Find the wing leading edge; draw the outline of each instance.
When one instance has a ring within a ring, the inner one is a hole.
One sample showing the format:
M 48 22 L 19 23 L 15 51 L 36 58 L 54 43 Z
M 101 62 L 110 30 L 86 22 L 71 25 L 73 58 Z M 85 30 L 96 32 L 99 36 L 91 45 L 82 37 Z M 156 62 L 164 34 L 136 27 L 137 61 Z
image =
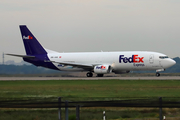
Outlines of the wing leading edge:
M 93 68 L 95 66 L 91 64 L 87 64 L 77 63 L 63 62 L 49 61 L 47 62 L 57 63 L 65 65 L 69 65 L 74 67 L 85 68 Z

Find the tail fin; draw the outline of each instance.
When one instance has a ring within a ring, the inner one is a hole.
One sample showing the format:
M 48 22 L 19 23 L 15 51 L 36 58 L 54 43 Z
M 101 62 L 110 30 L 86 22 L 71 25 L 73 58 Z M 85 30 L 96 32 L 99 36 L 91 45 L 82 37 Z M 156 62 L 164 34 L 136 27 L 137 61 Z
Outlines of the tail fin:
M 33 35 L 26 26 L 27 25 L 20 25 L 20 27 L 19 25 L 22 37 L 24 44 L 24 45 L 26 52 L 27 55 L 36 55 L 47 54 L 46 50 L 45 50 Z

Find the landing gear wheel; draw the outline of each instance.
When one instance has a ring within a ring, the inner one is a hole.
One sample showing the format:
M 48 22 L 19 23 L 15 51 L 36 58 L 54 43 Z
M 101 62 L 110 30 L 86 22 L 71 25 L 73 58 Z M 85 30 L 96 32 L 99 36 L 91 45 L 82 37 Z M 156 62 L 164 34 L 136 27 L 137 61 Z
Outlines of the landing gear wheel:
M 85 75 L 88 77 L 92 77 L 93 75 L 93 73 L 91 72 L 89 72 Z
M 97 74 L 97 77 L 103 77 L 104 74 Z
M 160 73 L 157 72 L 156 75 L 158 78 L 160 75 Z

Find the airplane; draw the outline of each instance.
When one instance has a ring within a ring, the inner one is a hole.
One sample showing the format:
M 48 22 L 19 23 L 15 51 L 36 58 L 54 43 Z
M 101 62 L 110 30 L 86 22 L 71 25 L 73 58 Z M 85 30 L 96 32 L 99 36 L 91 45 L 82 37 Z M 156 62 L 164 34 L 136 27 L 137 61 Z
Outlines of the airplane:
M 18 57 L 22 57 L 24 61 L 31 63 L 36 66 L 40 66 L 56 70 L 65 71 L 76 71 L 78 72 L 87 71 L 86 77 L 92 77 L 94 72 L 96 75 L 97 73 L 97 77 L 103 77 L 104 74 L 114 73 L 117 74 L 129 73 L 130 71 L 149 70 L 156 70 L 156 76 L 159 77 L 160 75 L 159 71 L 160 72 L 176 64 L 174 60 L 170 58 L 166 55 L 161 53 L 156 52 L 144 51 L 131 51 L 103 52 L 85 52 L 65 53 L 61 53 L 57 52 L 44 48 L 30 31 L 27 27 L 26 25 L 19 25 L 26 53 L 26 55 L 10 54 L 6 54 L 9 55 Z

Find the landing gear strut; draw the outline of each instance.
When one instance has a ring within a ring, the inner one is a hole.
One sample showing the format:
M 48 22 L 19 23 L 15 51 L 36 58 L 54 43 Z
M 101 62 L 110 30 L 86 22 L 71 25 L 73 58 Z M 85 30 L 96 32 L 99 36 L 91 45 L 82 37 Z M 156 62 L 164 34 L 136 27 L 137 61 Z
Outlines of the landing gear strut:
M 160 73 L 158 72 L 165 71 L 165 69 L 159 69 L 157 70 L 156 71 L 156 76 L 159 77 L 160 75 Z
M 158 78 L 160 75 L 160 73 L 157 72 L 156 75 Z
M 88 77 L 92 77 L 93 75 L 93 73 L 91 72 L 89 72 L 85 75 Z

